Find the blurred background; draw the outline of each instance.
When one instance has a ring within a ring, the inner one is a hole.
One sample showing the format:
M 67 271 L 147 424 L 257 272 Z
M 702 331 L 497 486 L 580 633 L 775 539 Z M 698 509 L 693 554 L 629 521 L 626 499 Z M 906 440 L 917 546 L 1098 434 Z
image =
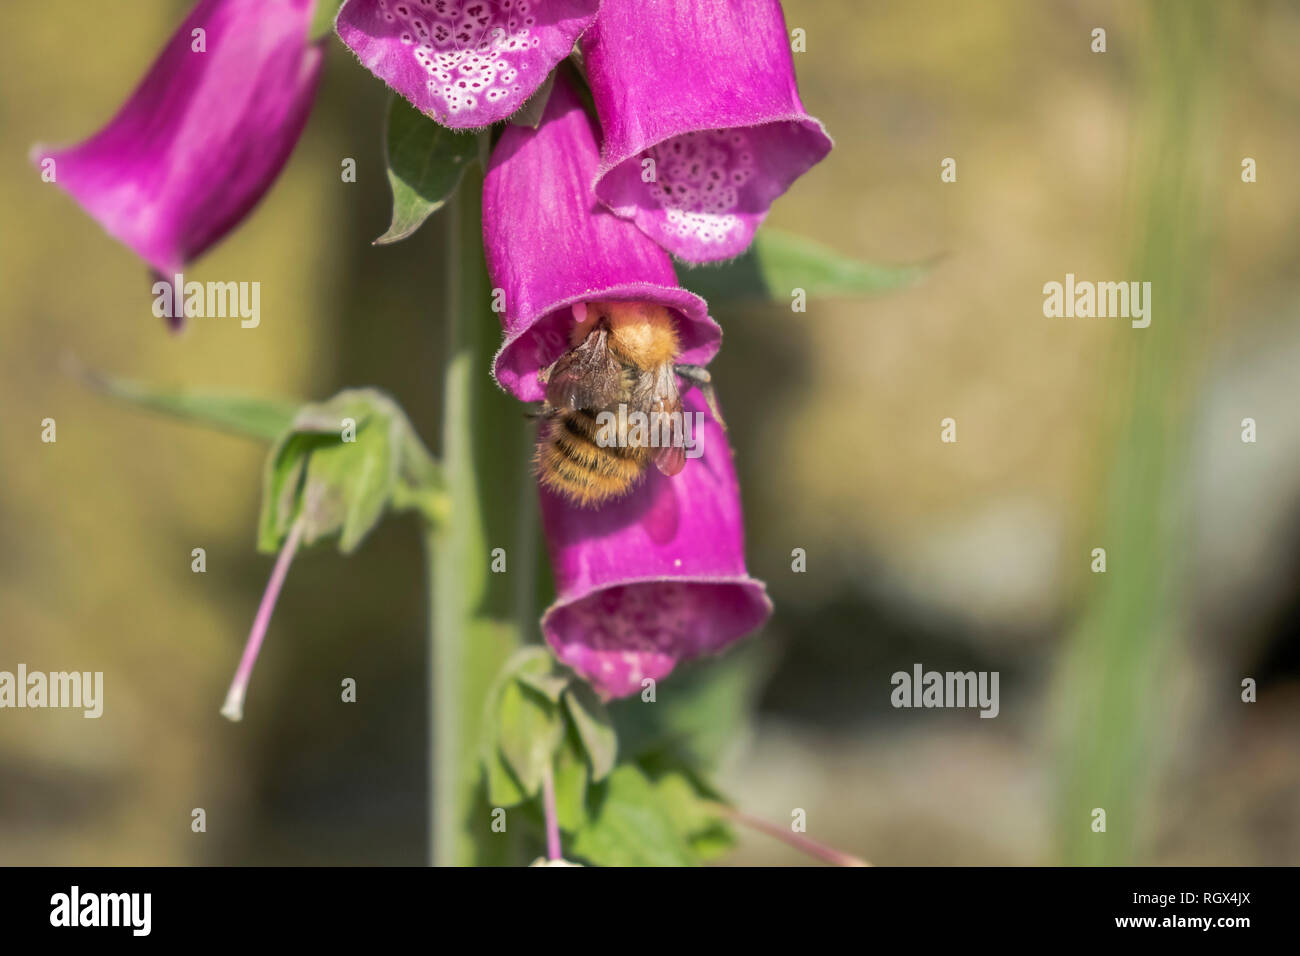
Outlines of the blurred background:
M 795 55 L 804 102 L 835 136 L 837 149 L 775 205 L 769 222 L 865 261 L 938 263 L 916 286 L 870 300 L 714 307 L 727 336 L 716 366 L 745 494 L 750 572 L 768 582 L 777 613 L 743 650 L 680 675 L 727 689 L 714 743 L 720 787 L 747 811 L 781 822 L 806 809 L 810 835 L 880 864 L 1300 863 L 1300 321 L 1300 58 L 1300 4 L 786 0 L 787 25 L 807 31 L 807 52 Z M 386 249 L 371 246 L 390 218 L 381 139 L 386 90 L 333 42 L 317 107 L 286 172 L 258 211 L 186 277 L 262 281 L 261 327 L 198 320 L 177 337 L 151 315 L 146 268 L 26 162 L 31 144 L 79 141 L 112 116 L 190 6 L 181 0 L 135 0 L 88 24 L 84 2 L 11 6 L 0 39 L 0 283 L 0 669 L 103 670 L 107 710 L 97 722 L 70 711 L 0 711 L 0 862 L 14 864 L 422 863 L 425 857 L 426 702 L 422 552 L 413 521 L 387 520 L 351 559 L 317 548 L 295 561 L 253 682 L 245 722 L 231 725 L 217 714 L 272 561 L 253 552 L 263 447 L 109 402 L 62 371 L 67 359 L 135 380 L 316 400 L 364 384 L 389 390 L 436 449 L 443 341 L 437 227 Z M 1120 319 L 1044 319 L 1042 286 L 1070 272 L 1082 279 L 1153 282 L 1152 327 L 1137 331 Z M 925 669 L 999 671 L 1002 712 L 892 709 L 890 674 Z M 792 863 L 803 859 L 763 836 L 745 834 L 725 863 Z M 359 684 L 356 709 L 337 704 L 343 676 Z M 958 442 L 940 443 L 940 420 L 956 419 Z M 342 158 L 357 159 L 358 182 L 340 182 Z M 58 443 L 39 441 L 44 417 L 57 419 Z M 1107 548 L 1107 573 L 1090 573 L 1094 547 Z M 791 549 L 807 550 L 807 573 L 791 573 Z M 207 833 L 190 832 L 193 807 L 207 810 Z M 939 182 L 944 157 L 957 159 L 957 182 Z M 1090 52 L 1093 28 L 1107 29 L 1107 53 Z M 194 547 L 207 549 L 207 574 L 191 573 Z M 1258 182 L 1241 182 L 1242 158 L 1257 160 Z M 1091 832 L 1094 807 L 1107 809 L 1107 833 Z M 1257 681 L 1258 702 L 1241 701 L 1243 678 Z M 1240 440 L 1245 417 L 1257 421 L 1258 442 Z

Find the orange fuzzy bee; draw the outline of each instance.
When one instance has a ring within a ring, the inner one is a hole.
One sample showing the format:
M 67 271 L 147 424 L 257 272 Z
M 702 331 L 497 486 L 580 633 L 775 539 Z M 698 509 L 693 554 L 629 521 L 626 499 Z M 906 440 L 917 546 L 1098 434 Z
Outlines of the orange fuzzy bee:
M 685 449 L 677 443 L 655 445 L 627 428 L 628 413 L 639 412 L 652 420 L 681 421 L 681 400 L 675 376 L 700 387 L 716 420 L 720 421 L 708 371 L 698 366 L 675 363 L 681 348 L 672 317 L 666 307 L 634 302 L 596 302 L 575 304 L 570 350 L 540 374 L 547 387 L 541 415 L 546 422 L 535 458 L 541 483 L 580 505 L 589 507 L 626 494 L 639 480 L 651 460 L 667 476 L 675 475 L 685 466 Z M 602 412 L 612 413 L 602 424 Z

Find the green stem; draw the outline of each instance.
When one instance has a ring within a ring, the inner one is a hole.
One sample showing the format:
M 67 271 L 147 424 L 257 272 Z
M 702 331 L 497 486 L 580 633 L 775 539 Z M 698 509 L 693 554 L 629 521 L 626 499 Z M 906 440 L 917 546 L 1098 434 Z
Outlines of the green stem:
M 529 437 L 520 405 L 497 388 L 489 372 L 501 329 L 491 308 L 491 293 L 482 250 L 480 212 L 482 173 L 474 166 L 442 214 L 448 224 L 445 284 L 447 292 L 444 320 L 450 333 L 445 376 L 442 457 L 448 503 L 447 520 L 427 532 L 431 601 L 431 856 L 435 865 L 466 865 L 508 862 L 511 858 L 510 836 L 492 831 L 490 808 L 483 797 L 480 762 L 485 696 L 503 663 L 536 623 L 531 590 L 511 583 L 533 580 L 536 520 L 532 508 Z M 493 551 L 505 550 L 506 574 L 492 571 Z

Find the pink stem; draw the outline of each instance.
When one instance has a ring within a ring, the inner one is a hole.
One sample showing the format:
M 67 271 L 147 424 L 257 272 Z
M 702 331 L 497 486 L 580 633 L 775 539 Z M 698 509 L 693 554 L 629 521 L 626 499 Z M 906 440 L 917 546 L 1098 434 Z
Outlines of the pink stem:
M 747 814 L 732 807 L 722 804 L 713 804 L 714 808 L 720 813 L 737 823 L 771 836 L 813 857 L 836 866 L 858 867 L 871 866 L 866 861 L 835 849 L 774 823 Z
M 543 803 L 546 827 L 548 860 L 561 860 L 562 856 L 554 785 L 551 767 L 547 766 L 544 770 L 542 782 L 543 796 Z
M 242 720 L 243 706 L 247 687 L 281 589 L 292 561 L 299 546 L 304 524 L 301 516 L 293 526 L 278 556 L 257 612 L 242 656 L 221 711 L 222 715 L 233 721 Z

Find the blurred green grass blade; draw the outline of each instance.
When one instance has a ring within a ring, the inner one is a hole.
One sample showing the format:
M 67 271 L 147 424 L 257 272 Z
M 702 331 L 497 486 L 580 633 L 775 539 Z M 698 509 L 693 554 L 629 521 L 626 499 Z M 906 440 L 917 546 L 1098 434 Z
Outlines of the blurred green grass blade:
M 155 386 L 110 376 L 79 368 L 79 374 L 95 390 L 112 397 L 144 408 L 232 433 L 269 441 L 277 438 L 290 426 L 299 406 L 288 401 L 193 389 Z
M 722 264 L 691 267 L 678 264 L 677 271 L 681 284 L 707 300 L 766 299 L 788 301 L 794 289 L 802 289 L 811 297 L 846 297 L 875 295 L 909 286 L 920 280 L 932 267 L 933 263 L 894 265 L 860 262 L 841 255 L 817 242 L 765 226 L 759 232 L 749 250 L 738 258 Z
M 1136 226 L 1135 247 L 1124 277 L 1151 282 L 1154 313 L 1151 328 L 1119 331 L 1105 376 L 1104 408 L 1111 454 L 1099 454 L 1095 483 L 1102 492 L 1090 521 L 1087 547 L 1106 546 L 1108 572 L 1094 575 L 1078 560 L 1090 596 L 1065 646 L 1053 695 L 1059 721 L 1060 801 L 1057 810 L 1057 841 L 1064 863 L 1072 865 L 1130 865 L 1147 862 L 1154 843 L 1153 823 L 1165 809 L 1156 802 L 1185 713 L 1180 684 L 1189 628 L 1179 614 L 1188 548 L 1186 453 L 1194 411 L 1199 356 L 1206 354 L 1210 279 L 1214 272 L 1218 209 L 1224 205 L 1220 172 L 1197 145 L 1209 141 L 1223 122 L 1223 65 L 1234 57 L 1213 2 L 1192 0 L 1172 8 L 1154 2 L 1145 6 L 1147 66 L 1139 91 L 1133 136 L 1133 184 L 1129 214 Z M 1106 831 L 1092 830 L 1093 812 L 1106 811 Z

